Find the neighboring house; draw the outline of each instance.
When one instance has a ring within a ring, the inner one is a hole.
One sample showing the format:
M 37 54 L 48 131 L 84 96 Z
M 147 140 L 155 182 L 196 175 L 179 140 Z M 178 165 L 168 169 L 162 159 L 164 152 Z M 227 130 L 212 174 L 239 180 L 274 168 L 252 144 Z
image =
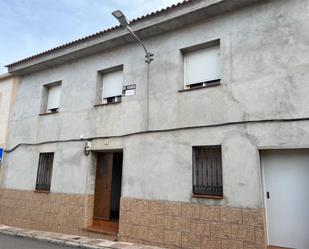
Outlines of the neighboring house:
M 263 248 L 267 245 L 309 249 L 309 190 L 309 83 L 309 2 L 305 0 L 290 1 L 218 0 L 192 0 L 131 21 L 131 26 L 154 55 L 154 59 L 150 64 L 144 63 L 144 51 L 125 28 L 115 27 L 9 65 L 9 72 L 22 77 L 11 115 L 9 137 L 4 166 L 5 174 L 0 192 L 0 223 L 29 228 L 97 236 L 101 233 L 118 234 L 120 240 L 177 248 Z
M 9 119 L 9 116 L 13 102 L 14 101 L 18 85 L 18 77 L 14 77 L 10 74 L 9 73 L 5 73 L 0 75 L 0 188 L 1 186 L 2 179 L 4 176 L 4 172 L 2 169 L 3 159 L 3 152 L 7 145 L 7 135 Z
M 0 75 L 0 148 L 6 148 L 7 133 L 7 129 L 9 120 L 9 115 L 11 108 L 15 95 L 18 84 L 18 78 L 14 77 L 10 74 L 9 73 L 5 73 L 5 74 Z
M 3 162 L 3 152 L 6 147 L 7 135 L 8 125 L 9 119 L 9 115 L 13 101 L 14 100 L 18 84 L 18 77 L 13 77 L 10 73 L 0 74 L 0 182 L 1 184 L 2 172 L 2 168 L 1 166 Z

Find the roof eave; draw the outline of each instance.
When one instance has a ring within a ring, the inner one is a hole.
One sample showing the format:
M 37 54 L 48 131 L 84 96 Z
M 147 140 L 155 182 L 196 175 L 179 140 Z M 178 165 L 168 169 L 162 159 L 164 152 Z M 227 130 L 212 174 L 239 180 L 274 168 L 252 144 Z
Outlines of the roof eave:
M 128 34 L 127 29 L 116 27 L 83 40 L 74 42 L 46 52 L 12 64 L 8 65 L 8 72 L 17 75 L 21 75 L 44 69 L 53 66 L 77 59 L 115 47 L 120 46 L 133 41 L 132 37 Z M 237 0 L 233 1 L 227 0 L 208 0 L 204 1 L 193 1 L 189 4 L 166 12 L 136 20 L 130 25 L 138 34 L 142 38 L 154 36 L 185 25 L 207 18 L 222 14 L 223 12 L 234 10 L 262 0 Z
M 4 74 L 0 74 L 0 80 L 2 80 L 12 77 L 12 74 L 8 73 L 2 73 Z

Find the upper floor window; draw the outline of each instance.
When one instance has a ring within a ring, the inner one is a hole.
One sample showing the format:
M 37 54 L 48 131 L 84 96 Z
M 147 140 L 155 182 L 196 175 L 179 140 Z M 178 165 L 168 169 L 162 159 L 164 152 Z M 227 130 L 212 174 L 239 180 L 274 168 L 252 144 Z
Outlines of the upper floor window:
M 50 84 L 44 85 L 43 90 L 42 102 L 41 109 L 41 113 L 55 113 L 59 112 L 60 103 L 61 91 L 61 82 L 56 82 Z
M 47 108 L 47 112 L 58 112 L 59 110 L 60 103 L 61 89 L 61 85 L 59 84 L 57 85 L 49 86 L 48 89 L 48 97 Z
M 214 43 L 216 44 L 212 44 L 204 48 L 199 49 L 195 49 L 184 51 L 184 80 L 185 88 L 190 88 L 207 86 L 207 85 L 216 83 L 217 85 L 220 81 L 221 76 L 220 63 L 220 47 L 219 42 Z
M 107 72 L 106 72 L 102 74 L 102 103 L 106 104 L 107 103 L 111 103 L 120 102 L 121 100 L 123 85 L 123 80 L 124 82 L 123 75 L 123 69 L 115 71 Z
M 209 146 L 205 147 L 193 147 L 193 194 L 197 196 L 200 195 L 206 196 L 221 197 L 223 196 L 222 158 L 221 146 Z

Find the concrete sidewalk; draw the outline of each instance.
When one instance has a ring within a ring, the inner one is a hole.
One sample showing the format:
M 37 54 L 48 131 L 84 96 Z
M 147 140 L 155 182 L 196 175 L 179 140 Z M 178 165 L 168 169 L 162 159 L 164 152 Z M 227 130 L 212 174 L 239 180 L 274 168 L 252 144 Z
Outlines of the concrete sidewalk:
M 162 248 L 151 246 L 146 246 L 123 242 L 117 242 L 101 239 L 97 239 L 81 236 L 77 236 L 51 232 L 31 230 L 27 229 L 6 226 L 0 224 L 0 234 L 10 235 L 42 241 L 53 243 L 53 244 L 69 246 L 73 247 L 89 249 L 102 249 L 106 248 L 111 249 L 162 249 Z

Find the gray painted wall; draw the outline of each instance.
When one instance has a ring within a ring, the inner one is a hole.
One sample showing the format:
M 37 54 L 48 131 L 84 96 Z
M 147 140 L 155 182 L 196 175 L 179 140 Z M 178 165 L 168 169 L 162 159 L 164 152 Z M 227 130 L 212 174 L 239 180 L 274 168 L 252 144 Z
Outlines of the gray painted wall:
M 308 82 L 309 46 L 309 2 L 305 0 L 279 0 L 262 3 L 188 26 L 145 40 L 149 50 L 156 55 L 150 66 L 150 129 L 157 130 L 250 120 L 309 117 L 309 86 Z M 265 123 L 204 128 L 129 136 L 117 139 L 110 139 L 109 146 L 98 140 L 93 142 L 93 149 L 100 150 L 118 148 L 124 148 L 123 183 L 123 196 L 151 199 L 162 199 L 180 201 L 195 201 L 245 207 L 262 207 L 260 172 L 258 148 L 271 147 L 309 147 L 309 122 L 293 122 L 291 123 Z M 10 124 L 9 147 L 24 142 L 36 143 L 44 141 L 85 137 L 122 135 L 127 133 L 143 131 L 146 120 L 146 66 L 143 51 L 137 44 L 130 44 L 118 48 L 25 76 L 21 81 L 16 101 L 12 111 Z M 27 189 L 34 189 L 39 151 L 56 151 L 51 191 L 74 193 L 92 193 L 94 184 L 95 155 L 83 156 L 84 142 L 50 144 L 42 146 L 23 146 L 6 156 L 4 186 L 8 188 Z M 184 92 L 179 92 L 183 87 L 183 60 L 180 49 L 219 38 L 221 42 L 222 84 L 216 87 Z M 191 199 L 192 169 L 192 146 L 222 144 L 223 155 L 224 199 L 220 201 Z M 125 84 L 137 84 L 136 96 L 123 98 L 122 104 L 95 107 L 97 71 L 122 64 L 124 65 Z M 52 115 L 39 116 L 43 84 L 62 80 L 62 89 L 60 113 Z

